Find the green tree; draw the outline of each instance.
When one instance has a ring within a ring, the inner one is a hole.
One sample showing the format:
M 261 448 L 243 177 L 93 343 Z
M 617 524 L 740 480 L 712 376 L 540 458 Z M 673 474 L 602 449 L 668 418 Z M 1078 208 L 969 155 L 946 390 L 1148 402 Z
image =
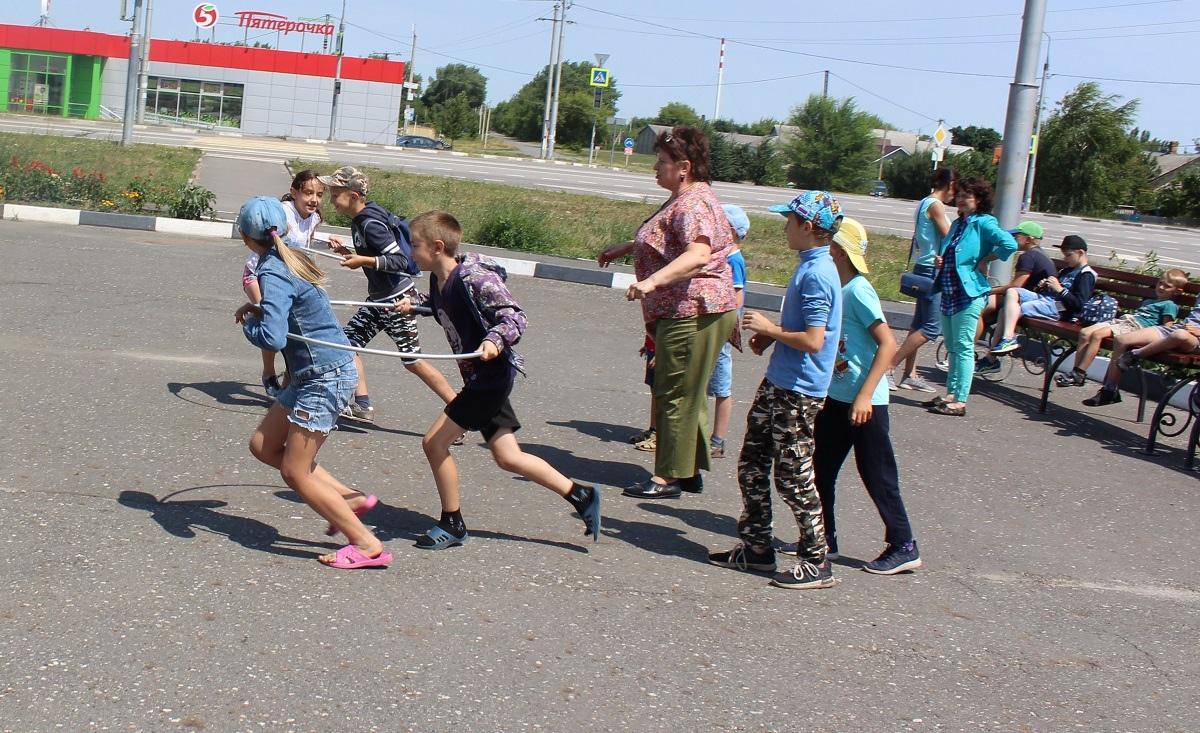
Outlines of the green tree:
M 965 127 L 957 126 L 949 128 L 953 144 L 968 146 L 980 152 L 990 154 L 1001 141 L 1002 137 L 1001 133 L 990 127 L 979 127 L 973 125 Z
M 556 142 L 568 146 L 587 146 L 593 119 L 597 121 L 596 140 L 606 140 L 609 132 L 604 120 L 613 114 L 621 94 L 617 87 L 615 78 L 610 76 L 610 87 L 604 89 L 602 107 L 597 110 L 593 108 L 594 88 L 589 86 L 591 62 L 584 61 L 576 62 L 564 61 L 562 71 L 558 123 L 556 130 Z M 537 75 L 518 90 L 512 97 L 496 106 L 493 112 L 493 126 L 497 131 L 524 141 L 541 140 L 547 73 L 545 66 Z
M 947 154 L 940 166 L 953 168 L 961 178 L 975 177 L 984 179 L 995 185 L 996 181 L 997 167 L 992 161 L 994 156 L 991 152 L 985 153 L 975 150 L 970 150 L 956 155 Z M 925 162 L 929 162 L 927 156 Z
M 785 145 L 784 154 L 789 165 L 788 178 L 801 188 L 813 188 L 848 192 L 863 191 L 874 176 L 870 163 L 877 155 L 871 135 L 873 116 L 857 110 L 853 98 L 837 100 L 814 94 L 809 97 L 805 104 L 793 110 L 789 123 L 800 128 L 799 136 Z
M 452 144 L 455 139 L 468 135 L 478 123 L 477 117 L 470 107 L 470 103 L 465 93 L 461 93 L 440 107 L 435 114 L 434 124 L 439 134 L 449 139 Z
M 700 116 L 694 108 L 681 102 L 670 102 L 662 106 L 650 124 L 673 126 L 698 126 L 700 122 Z
M 745 178 L 753 181 L 756 185 L 771 186 L 782 186 L 786 181 L 786 174 L 785 165 L 781 156 L 771 141 L 764 140 L 756 146 L 743 146 L 749 149 Z
M 461 94 L 466 96 L 469 109 L 476 109 L 485 101 L 487 81 L 478 68 L 462 64 L 450 64 L 437 69 L 435 77 L 429 84 L 421 97 L 421 101 L 427 109 L 434 109 L 443 105 Z
M 1200 219 L 1200 174 L 1192 173 L 1176 179 L 1158 193 L 1158 213 L 1163 216 L 1196 219 Z
M 1119 95 L 1104 95 L 1096 82 L 1083 82 L 1061 100 L 1044 126 L 1039 144 L 1038 165 L 1034 196 L 1039 209 L 1070 214 L 1111 215 L 1116 206 L 1135 203 L 1147 188 L 1154 173 L 1153 163 L 1142 150 L 1139 138 L 1129 134 L 1138 106 L 1137 99 L 1122 103 Z
M 932 162 L 928 154 L 902 155 L 897 153 L 884 164 L 883 180 L 888 183 L 890 194 L 896 198 L 919 199 L 927 195 L 930 189 L 929 183 L 932 170 Z

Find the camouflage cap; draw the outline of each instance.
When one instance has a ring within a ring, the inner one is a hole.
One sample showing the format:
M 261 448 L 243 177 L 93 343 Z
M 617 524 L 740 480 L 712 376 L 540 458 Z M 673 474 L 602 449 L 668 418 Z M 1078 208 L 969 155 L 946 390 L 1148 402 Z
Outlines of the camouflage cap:
M 352 166 L 343 166 L 330 175 L 317 177 L 319 181 L 326 186 L 346 188 L 363 196 L 367 196 L 369 185 L 368 176 Z

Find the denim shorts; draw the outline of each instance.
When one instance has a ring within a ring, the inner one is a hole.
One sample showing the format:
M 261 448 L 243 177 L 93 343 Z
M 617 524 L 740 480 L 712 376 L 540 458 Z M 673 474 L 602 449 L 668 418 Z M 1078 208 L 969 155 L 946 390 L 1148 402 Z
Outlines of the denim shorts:
M 1017 291 L 1019 297 L 1022 316 L 1052 320 L 1060 320 L 1059 302 L 1051 297 L 1019 287 Z
M 926 296 L 917 298 L 911 324 L 909 330 L 921 332 L 927 339 L 932 341 L 941 335 L 941 316 L 940 312 L 941 292 L 934 292 L 930 291 Z M 933 278 L 934 268 L 927 266 L 915 266 L 913 273 Z
M 327 434 L 335 427 L 339 413 L 349 404 L 358 380 L 358 374 L 354 362 L 345 365 L 303 381 L 292 381 L 275 398 L 288 412 L 287 420 L 305 430 Z
M 731 393 L 732 373 L 732 345 L 726 341 L 719 352 L 707 387 L 707 395 L 711 397 L 729 397 Z

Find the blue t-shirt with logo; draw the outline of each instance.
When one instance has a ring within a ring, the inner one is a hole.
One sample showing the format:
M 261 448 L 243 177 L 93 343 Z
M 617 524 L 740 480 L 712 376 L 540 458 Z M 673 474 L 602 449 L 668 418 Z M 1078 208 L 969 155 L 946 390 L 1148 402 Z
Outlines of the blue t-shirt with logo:
M 825 339 L 822 349 L 815 353 L 804 352 L 779 342 L 775 344 L 765 376 L 770 383 L 779 388 L 817 398 L 826 397 L 832 373 L 842 321 L 842 297 L 840 279 L 827 245 L 800 252 L 798 266 L 787 288 L 781 314 L 781 326 L 785 331 L 802 332 L 813 326 L 825 326 Z
M 843 311 L 841 335 L 831 383 L 828 392 L 829 398 L 846 403 L 853 403 L 858 394 L 874 360 L 878 345 L 868 329 L 877 322 L 886 322 L 877 293 L 866 278 L 859 275 L 842 287 Z M 871 396 L 871 405 L 888 405 L 889 393 L 886 380 L 880 379 Z

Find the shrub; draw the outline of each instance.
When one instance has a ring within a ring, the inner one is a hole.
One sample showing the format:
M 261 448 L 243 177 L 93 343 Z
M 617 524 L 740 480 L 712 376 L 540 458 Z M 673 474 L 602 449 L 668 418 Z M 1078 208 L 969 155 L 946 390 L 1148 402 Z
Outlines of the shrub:
M 476 243 L 507 249 L 527 252 L 546 253 L 553 251 L 556 237 L 544 221 L 544 217 L 537 212 L 507 208 L 491 208 L 484 214 L 483 221 L 473 239 Z
M 168 203 L 168 215 L 173 218 L 198 220 L 206 217 L 212 219 L 215 215 L 215 195 L 212 191 L 200 186 L 189 184 L 175 195 Z
M 63 185 L 63 194 L 67 202 L 90 206 L 98 205 L 102 201 L 107 199 L 107 184 L 105 175 L 100 172 L 87 173 L 80 166 L 72 169 L 70 177 L 66 178 Z

